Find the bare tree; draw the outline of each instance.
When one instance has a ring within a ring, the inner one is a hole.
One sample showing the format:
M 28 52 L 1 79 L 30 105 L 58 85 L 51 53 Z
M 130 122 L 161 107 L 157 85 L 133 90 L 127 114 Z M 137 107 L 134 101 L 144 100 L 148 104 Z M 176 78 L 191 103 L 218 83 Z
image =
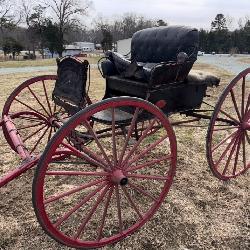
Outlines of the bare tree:
M 26 30 L 26 34 L 28 42 L 26 45 L 29 53 L 29 58 L 31 55 L 30 51 L 32 48 L 33 54 L 34 56 L 35 54 L 35 50 L 36 36 L 31 26 L 31 18 L 33 11 L 34 6 L 31 1 L 27 0 L 22 0 L 21 3 L 22 21 L 22 22 L 26 24 L 27 28 Z
M 59 56 L 61 56 L 64 49 L 64 38 L 65 34 L 70 28 L 78 26 L 80 22 L 81 17 L 85 15 L 87 15 L 87 13 L 93 1 L 87 0 L 45 0 L 44 1 L 48 7 L 50 7 L 56 18 L 56 23 L 58 24 L 60 40 L 60 44 L 58 54 L 59 52 Z
M 7 0 L 0 0 L 0 30 L 2 33 L 4 28 L 8 28 L 12 26 L 15 26 L 20 20 L 19 16 L 17 14 L 15 10 L 14 12 L 15 1 Z
M 111 32 L 113 40 L 113 42 L 115 42 L 121 39 L 124 39 L 132 37 L 132 36 L 136 31 L 147 28 L 152 27 L 156 25 L 155 21 L 143 17 L 134 13 L 126 13 L 121 17 L 111 20 L 105 19 L 104 17 L 100 16 L 94 20 L 93 24 L 94 28 L 92 31 L 92 38 L 91 40 L 95 41 L 97 43 L 101 43 L 103 36 L 104 33 L 102 31 L 104 27 L 107 31 L 107 29 Z

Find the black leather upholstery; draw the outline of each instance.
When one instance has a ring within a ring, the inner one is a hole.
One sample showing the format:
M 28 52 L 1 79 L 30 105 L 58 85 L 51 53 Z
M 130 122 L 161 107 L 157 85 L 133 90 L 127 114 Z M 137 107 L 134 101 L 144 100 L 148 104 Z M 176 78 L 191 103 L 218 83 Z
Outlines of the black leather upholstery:
M 192 28 L 181 26 L 168 26 L 166 27 L 156 27 L 142 30 L 135 33 L 132 38 L 131 45 L 131 61 L 128 60 L 121 55 L 117 53 L 109 51 L 105 56 L 109 59 L 102 63 L 102 70 L 105 77 L 116 75 L 120 75 L 120 77 L 133 79 L 144 82 L 155 84 L 151 82 L 152 79 L 156 80 L 158 85 L 159 81 L 162 81 L 162 83 L 180 81 L 186 77 L 197 57 L 198 41 L 198 31 Z M 176 68 L 177 60 L 177 54 L 184 51 L 188 56 L 189 63 L 178 64 Z M 157 65 L 156 73 L 160 73 L 158 81 L 156 75 L 153 75 Z M 163 66 L 163 70 L 159 70 L 159 66 Z
M 63 106 L 67 109 L 71 108 L 71 106 L 79 107 L 83 105 L 85 101 L 86 93 L 86 85 L 88 68 L 89 64 L 86 60 L 83 62 L 73 57 L 65 57 L 57 61 L 58 68 L 57 73 L 58 78 L 55 84 L 55 87 L 53 91 L 53 100 L 59 105 Z
M 197 29 L 192 28 L 183 26 L 168 26 L 166 27 L 149 28 L 137 32 L 133 35 L 131 43 L 131 61 L 135 60 L 138 62 L 147 62 L 156 63 L 172 61 L 176 61 L 177 54 L 180 52 L 185 52 L 189 57 L 191 54 L 190 60 L 194 61 L 197 59 L 198 47 L 198 33 Z
M 119 74 L 123 73 L 129 66 L 131 63 L 131 61 L 130 61 L 123 56 L 118 53 L 110 51 L 109 50 L 106 54 L 106 55 L 109 59 L 114 65 L 116 70 Z
M 198 31 L 192 28 L 181 26 L 168 26 L 166 27 L 158 27 L 142 30 L 135 33 L 132 38 L 131 47 L 131 61 L 114 52 L 107 52 L 107 60 L 102 63 L 102 69 L 106 82 L 106 90 L 104 98 L 123 96 L 132 96 L 146 99 L 152 103 L 156 103 L 160 100 L 165 100 L 167 104 L 162 110 L 167 114 L 174 112 L 189 110 L 200 107 L 203 99 L 206 95 L 207 86 L 217 86 L 220 80 L 212 75 L 208 75 L 204 73 L 197 73 L 189 74 L 194 62 L 196 61 L 198 52 Z

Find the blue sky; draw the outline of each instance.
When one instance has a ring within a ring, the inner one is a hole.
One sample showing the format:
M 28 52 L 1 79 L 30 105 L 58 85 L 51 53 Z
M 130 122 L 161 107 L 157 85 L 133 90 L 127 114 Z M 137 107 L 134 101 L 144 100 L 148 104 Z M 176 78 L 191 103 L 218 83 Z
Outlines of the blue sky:
M 247 15 L 250 19 L 250 0 L 178 0 L 124 0 L 126 1 L 118 0 L 92 0 L 94 4 L 93 10 L 91 12 L 91 16 L 102 16 L 110 18 L 130 12 L 137 13 L 149 18 L 166 20 L 170 24 L 179 24 L 190 25 L 199 28 L 203 28 L 210 29 L 211 21 L 215 18 L 216 14 L 221 13 L 232 18 L 232 28 L 237 27 L 239 18 L 245 18 Z

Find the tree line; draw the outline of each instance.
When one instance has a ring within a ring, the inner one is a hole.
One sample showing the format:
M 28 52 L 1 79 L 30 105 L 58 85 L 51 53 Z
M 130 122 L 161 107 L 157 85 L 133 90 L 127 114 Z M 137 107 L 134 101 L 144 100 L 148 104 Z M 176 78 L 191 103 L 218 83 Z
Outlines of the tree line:
M 22 50 L 27 50 L 30 58 L 34 57 L 36 50 L 40 50 L 41 55 L 44 57 L 45 48 L 50 50 L 51 54 L 57 53 L 61 56 L 66 44 L 81 41 L 86 41 L 101 44 L 103 49 L 107 50 L 112 48 L 113 43 L 121 39 L 129 38 L 137 31 L 145 28 L 169 25 L 165 20 L 153 20 L 133 13 L 125 14 L 122 17 L 111 20 L 107 20 L 103 17 L 99 17 L 92 21 L 91 29 L 83 25 L 83 19 L 91 19 L 88 15 L 92 8 L 92 4 L 91 0 L 39 0 L 35 2 L 27 0 L 19 0 L 18 9 L 16 0 L 0 0 L 0 45 L 6 55 L 11 53 L 13 57 Z M 240 24 L 238 28 L 233 31 L 229 31 L 227 18 L 222 14 L 217 14 L 215 18 L 211 23 L 211 30 L 206 30 L 202 29 L 199 31 L 200 37 L 199 49 L 208 53 L 212 52 L 221 53 L 239 53 L 250 52 L 250 20 L 246 18 L 245 22 Z
M 232 31 L 228 29 L 227 21 L 226 17 L 222 14 L 217 14 L 215 18 L 211 23 L 211 30 L 208 31 L 203 29 L 199 30 L 199 36 L 200 40 L 199 45 L 199 49 L 208 53 L 214 52 L 219 53 L 250 53 L 250 20 L 246 17 L 244 23 L 240 22 L 238 28 Z

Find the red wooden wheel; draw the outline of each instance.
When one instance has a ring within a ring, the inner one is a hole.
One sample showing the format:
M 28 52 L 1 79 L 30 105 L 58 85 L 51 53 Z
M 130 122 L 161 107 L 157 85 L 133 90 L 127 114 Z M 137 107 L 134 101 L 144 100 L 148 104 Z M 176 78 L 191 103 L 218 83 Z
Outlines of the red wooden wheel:
M 38 220 L 47 234 L 63 244 L 77 248 L 95 248 L 116 242 L 131 234 L 151 218 L 165 198 L 172 183 L 176 168 L 176 142 L 174 133 L 166 116 L 154 105 L 138 98 L 120 97 L 105 100 L 91 105 L 71 118 L 56 134 L 47 146 L 38 164 L 33 183 L 33 204 Z M 151 121 L 136 141 L 135 124 L 146 115 Z M 64 152 L 64 160 L 55 162 L 53 156 L 62 150 Z M 96 122 L 90 125 L 92 119 Z M 65 156 L 68 149 L 68 157 Z
M 36 154 L 41 153 L 57 128 L 54 124 L 55 118 L 55 114 L 61 113 L 63 112 L 62 108 L 56 106 L 52 100 L 52 93 L 57 75 L 48 75 L 46 76 L 41 76 L 30 79 L 26 81 L 16 88 L 9 97 L 6 102 L 3 109 L 2 116 L 9 115 L 12 119 L 18 132 L 20 135 L 25 146 L 31 154 Z M 13 145 L 5 126 L 3 126 L 4 135 L 11 148 L 16 151 L 15 147 Z
M 207 139 L 207 157 L 211 170 L 219 179 L 226 180 L 237 176 L 246 172 L 250 165 L 250 108 L 250 82 L 249 78 L 250 68 L 248 68 L 235 77 L 223 92 L 216 106 L 212 116 L 208 130 Z

